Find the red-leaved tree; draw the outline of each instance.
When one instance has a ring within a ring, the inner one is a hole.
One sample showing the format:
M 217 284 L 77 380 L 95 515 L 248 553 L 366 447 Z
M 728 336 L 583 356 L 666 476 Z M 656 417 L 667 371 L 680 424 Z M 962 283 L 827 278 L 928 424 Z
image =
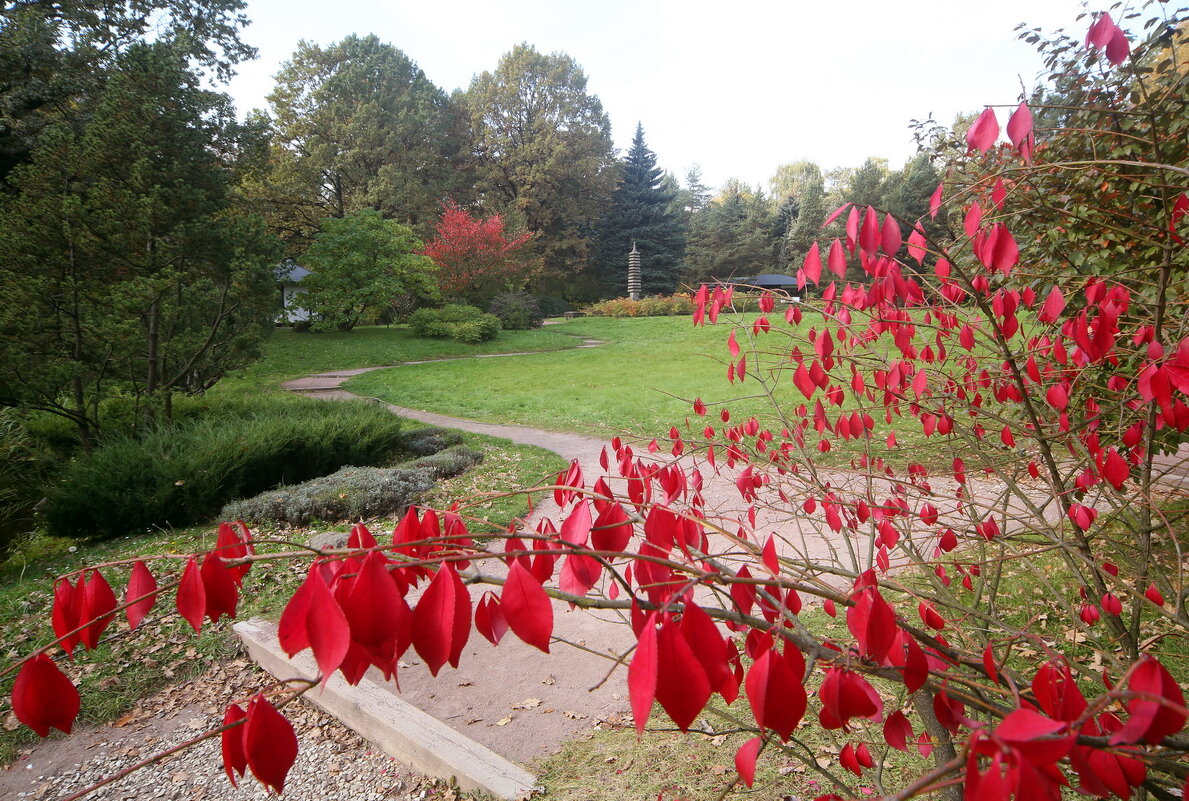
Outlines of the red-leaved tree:
M 1071 789 L 1096 798 L 1180 797 L 1186 780 L 1185 638 L 1189 627 L 1182 546 L 1183 508 L 1169 482 L 1185 465 L 1175 457 L 1189 427 L 1189 324 L 1183 310 L 1189 267 L 1185 151 L 1184 93 L 1160 89 L 1183 83 L 1181 19 L 1135 44 L 1108 14 L 1098 14 L 1076 52 L 1079 75 L 1092 75 L 1101 128 L 1037 129 L 1030 106 L 985 111 L 967 133 L 960 180 L 935 192 L 931 215 L 946 204 L 959 227 L 944 239 L 926 237 L 921 221 L 898 221 L 874 208 L 843 207 L 845 236 L 811 247 L 800 270 L 802 281 L 824 285 L 819 303 L 784 307 L 765 295 L 759 317 L 731 316 L 731 290 L 702 287 L 695 300 L 694 324 L 732 320 L 724 357 L 727 379 L 772 402 L 766 414 L 739 418 L 694 399 L 691 420 L 640 452 L 617 438 L 603 452 L 604 475 L 588 476 L 575 464 L 546 489 L 559 511 L 529 530 L 514 529 L 476 546 L 461 511 L 411 510 L 382 542 L 357 525 L 345 549 L 318 553 L 278 624 L 280 645 L 291 654 L 311 649 L 322 677 L 230 704 L 220 736 L 228 775 L 252 774 L 279 792 L 296 752 L 294 734 L 273 703 L 337 672 L 355 682 L 372 666 L 391 676 L 402 653 L 412 647 L 433 673 L 459 660 L 472 628 L 496 643 L 506 631 L 545 651 L 552 641 L 552 598 L 626 612 L 637 642 L 624 659 L 635 725 L 643 731 L 656 704 L 684 732 L 718 699 L 754 734 L 735 755 L 738 780 L 750 786 L 765 751 L 803 759 L 836 800 L 874 791 L 887 798 L 1058 799 Z M 54 642 L 14 666 L 13 712 L 39 733 L 72 727 L 79 696 L 53 656 L 95 646 L 121 607 L 133 627 L 165 593 L 194 628 L 231 614 L 251 563 L 296 555 L 256 555 L 246 527 L 223 525 L 215 549 L 188 559 L 180 575 L 159 582 L 144 562 L 134 562 L 121 602 L 98 569 L 63 576 L 55 585 Z M 1058 262 L 1046 246 L 1061 220 L 1037 221 L 1055 202 L 1076 231 Z M 843 743 L 831 764 L 805 742 L 808 729 L 829 732 Z M 1074 189 L 1090 170 L 1106 198 L 1054 194 L 1063 174 Z M 894 749 L 909 766 L 906 781 L 878 769 Z M 862 267 L 865 283 L 839 285 L 849 263 Z M 726 481 L 735 503 L 712 500 Z
M 472 301 L 514 288 L 524 279 L 533 266 L 531 261 L 524 259 L 521 251 L 533 234 L 527 233 L 508 238 L 503 217 L 499 213 L 485 218 L 476 217 L 452 200 L 448 199 L 443 202 L 442 216 L 435 229 L 436 235 L 426 243 L 423 253 L 431 258 L 439 267 L 439 287 L 446 298 L 460 298 Z

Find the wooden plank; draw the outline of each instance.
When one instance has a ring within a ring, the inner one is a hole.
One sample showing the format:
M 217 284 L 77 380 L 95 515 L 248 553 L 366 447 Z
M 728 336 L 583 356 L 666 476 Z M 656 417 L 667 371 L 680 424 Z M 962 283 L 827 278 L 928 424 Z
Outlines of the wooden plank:
M 428 776 L 446 779 L 455 778 L 460 788 L 467 790 L 482 790 L 504 799 L 522 799 L 531 794 L 537 781 L 533 775 L 482 745 L 472 740 L 399 698 L 394 692 L 365 676 L 357 686 L 350 686 L 336 673 L 321 692 L 316 688 L 308 692 L 304 697 L 389 754 Z M 312 658 L 307 651 L 291 659 L 278 647 L 275 624 L 257 619 L 236 623 L 234 629 L 255 662 L 278 679 L 312 678 L 318 674 Z

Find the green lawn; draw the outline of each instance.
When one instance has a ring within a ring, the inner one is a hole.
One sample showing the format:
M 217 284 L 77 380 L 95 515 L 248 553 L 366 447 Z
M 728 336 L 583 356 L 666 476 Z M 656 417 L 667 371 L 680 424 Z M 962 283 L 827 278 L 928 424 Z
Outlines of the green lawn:
M 628 433 L 655 436 L 693 416 L 689 402 L 699 396 L 708 404 L 730 401 L 731 414 L 763 413 L 766 405 L 758 401 L 731 401 L 758 389 L 755 380 L 732 386 L 725 379 L 726 364 L 707 354 L 726 359 L 728 326 L 694 328 L 688 317 L 657 317 L 649 318 L 584 318 L 546 328 L 606 341 L 604 346 L 549 354 L 408 366 L 361 376 L 348 382 L 347 388 L 360 395 L 378 397 L 398 405 L 491 422 L 518 423 L 553 430 L 609 434 Z
M 303 375 L 340 369 L 390 365 L 413 360 L 466 357 L 482 354 L 569 349 L 580 344 L 580 340 L 560 333 L 554 326 L 528 331 L 504 331 L 494 340 L 473 345 L 447 340 L 415 338 L 405 326 L 358 327 L 354 331 L 299 334 L 287 329 L 278 329 L 266 344 L 263 356 L 240 376 L 226 379 L 215 391 L 232 391 L 276 383 Z

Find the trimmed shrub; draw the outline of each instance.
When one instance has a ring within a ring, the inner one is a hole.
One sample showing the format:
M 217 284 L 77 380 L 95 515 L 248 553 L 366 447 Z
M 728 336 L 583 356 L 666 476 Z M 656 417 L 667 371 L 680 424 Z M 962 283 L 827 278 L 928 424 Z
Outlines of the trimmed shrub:
M 439 452 L 449 447 L 461 444 L 463 440 L 461 433 L 455 430 L 432 427 L 426 427 L 405 432 L 402 436 L 400 448 L 403 453 L 418 457 L 428 456 Z
M 585 309 L 586 314 L 594 316 L 619 317 L 676 316 L 691 314 L 693 308 L 690 296 L 686 294 L 675 294 L 668 296 L 650 296 L 634 301 L 629 298 L 618 298 L 595 303 Z
M 525 330 L 541 327 L 544 318 L 536 298 L 525 293 L 507 293 L 495 297 L 488 308 L 488 312 L 500 318 L 502 328 L 506 330 Z
M 137 439 L 127 436 L 112 436 L 97 449 L 72 461 L 47 499 L 44 519 L 51 534 L 79 538 L 106 538 L 140 532 L 153 527 L 190 525 L 210 518 L 230 499 L 251 496 L 281 484 L 293 484 L 330 473 L 345 465 L 383 464 L 402 444 L 401 420 L 379 407 L 363 403 L 321 403 L 296 400 L 287 403 L 267 402 L 254 414 L 249 404 L 240 405 L 240 414 L 234 416 L 214 414 L 199 421 L 156 430 Z
M 299 526 L 315 520 L 332 521 L 355 521 L 400 514 L 433 487 L 436 479 L 455 476 L 481 461 L 482 454 L 462 446 L 455 446 L 400 467 L 384 468 L 347 466 L 334 473 L 293 486 L 268 491 L 253 498 L 228 504 L 220 513 L 224 519 L 241 519 L 254 524 L 270 522 Z
M 501 329 L 500 319 L 471 306 L 452 304 L 439 309 L 420 308 L 409 316 L 408 324 L 414 335 L 423 338 L 448 338 L 471 344 L 495 338 Z

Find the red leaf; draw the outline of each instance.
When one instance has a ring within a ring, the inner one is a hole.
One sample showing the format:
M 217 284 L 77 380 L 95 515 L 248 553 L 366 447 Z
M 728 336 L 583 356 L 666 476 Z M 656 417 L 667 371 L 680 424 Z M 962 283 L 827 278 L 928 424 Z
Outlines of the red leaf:
M 853 743 L 847 743 L 843 748 L 839 756 L 839 762 L 841 766 L 855 775 L 860 776 L 862 772 L 862 768 L 857 757 Z
M 98 570 L 92 570 L 81 591 L 83 595 L 79 624 L 94 621 L 80 632 L 80 639 L 85 648 L 90 649 L 95 648 L 104 631 L 112 621 L 117 603 L 115 596 L 109 584 Z
M 1145 656 L 1131 674 L 1128 684 L 1128 691 L 1137 695 L 1128 700 L 1129 719 L 1123 728 L 1113 734 L 1110 739 L 1110 745 L 1138 742 L 1156 744 L 1168 736 L 1180 732 L 1187 718 L 1184 697 L 1176 681 L 1157 659 Z
M 343 662 L 350 647 L 350 629 L 345 615 L 325 582 L 316 578 L 310 583 L 309 605 L 306 618 L 306 630 L 310 647 L 322 675 L 322 686 L 328 681 L 330 676 Z
M 395 661 L 411 643 L 411 611 L 392 580 L 384 558 L 379 552 L 371 552 L 365 559 L 349 589 L 341 599 L 340 605 L 348 624 L 352 642 L 357 643 L 368 652 L 371 662 L 390 677 L 395 670 Z
M 968 130 L 967 137 L 968 149 L 986 151 L 993 147 L 999 135 L 999 126 L 993 109 L 988 107 L 980 115 Z
M 318 582 L 322 580 L 318 574 L 319 568 L 316 564 L 311 567 L 304 582 L 292 596 L 284 609 L 278 624 L 278 641 L 283 650 L 291 657 L 310 646 L 307 629 L 307 622 L 312 594 L 312 582 Z
M 176 606 L 179 613 L 192 627 L 196 633 L 200 631 L 202 622 L 206 609 L 205 589 L 201 579 L 200 570 L 196 558 L 191 556 L 185 566 L 177 592 Z
M 617 503 L 611 503 L 599 516 L 591 530 L 591 542 L 594 549 L 614 552 L 623 551 L 627 546 L 631 538 L 632 532 L 631 519 L 621 505 Z
M 844 278 L 846 273 L 846 256 L 841 243 L 839 239 L 834 239 L 831 245 L 828 255 L 828 268 L 840 278 Z
M 1164 606 L 1165 600 L 1162 594 L 1153 582 L 1151 583 L 1145 593 L 1145 597 L 1151 602 L 1162 607 Z
M 1122 29 L 1116 26 L 1106 48 L 1106 55 L 1108 60 L 1112 65 L 1117 66 L 1123 62 L 1130 55 L 1130 47 L 1128 39 Z
M 893 611 L 874 587 L 868 587 L 855 594 L 854 603 L 847 611 L 847 627 L 855 637 L 864 656 L 878 662 L 882 662 L 896 640 L 899 631 Z
M 1013 146 L 1015 146 L 1025 161 L 1030 163 L 1032 150 L 1033 134 L 1033 117 L 1026 102 L 1021 102 L 1009 119 L 1007 127 L 1007 135 Z
M 1066 301 L 1058 286 L 1054 286 L 1050 291 L 1037 317 L 1042 321 L 1050 323 L 1056 321 L 1066 306 Z
M 514 563 L 509 571 L 502 593 L 501 605 L 504 617 L 512 630 L 524 642 L 548 653 L 553 625 L 553 607 L 541 584 L 520 563 Z
M 562 525 L 560 535 L 562 540 L 577 546 L 582 547 L 587 544 L 592 526 L 590 509 L 587 499 L 583 498 L 576 505 Z
M 669 622 L 661 628 L 657 635 L 657 682 L 655 694 L 657 700 L 681 731 L 686 731 L 704 708 L 712 693 L 712 687 L 699 659 L 695 656 L 677 623 Z
M 449 661 L 452 666 L 457 667 L 458 661 L 469 635 L 471 608 L 469 594 L 451 565 L 447 562 L 438 572 L 413 610 L 413 622 L 412 633 L 413 645 L 435 677 L 443 664 Z
M 802 682 L 804 663 L 798 651 L 790 650 L 787 656 L 783 656 L 774 648 L 768 648 L 755 661 L 748 671 L 745 681 L 745 690 L 757 724 L 762 729 L 772 729 L 786 743 L 803 716 L 807 705 L 807 697 Z
M 803 264 L 803 268 L 805 276 L 808 280 L 815 284 L 819 283 L 823 267 L 818 242 L 814 241 L 806 255 Z
M 902 235 L 899 224 L 891 214 L 887 214 L 881 228 L 881 247 L 886 255 L 893 257 L 898 253 L 902 244 Z
M 479 633 L 494 645 L 498 645 L 508 630 L 508 624 L 504 617 L 500 600 L 490 593 L 485 593 L 475 607 L 475 626 Z
M 247 526 L 240 520 L 234 525 L 226 523 L 220 524 L 215 551 L 226 560 L 238 560 L 255 553 L 254 548 L 251 542 L 251 536 Z M 237 585 L 241 584 L 243 576 L 250 570 L 251 563 L 247 562 L 241 565 L 226 568 L 232 575 Z
M 226 773 L 233 786 L 237 786 L 236 774 L 242 777 L 247 769 L 247 759 L 244 753 L 244 726 L 242 724 L 225 730 L 221 734 L 221 748 L 224 767 Z M 246 712 L 236 704 L 232 704 L 227 708 L 223 721 L 224 728 L 246 718 Z
M 657 688 L 658 658 L 656 627 L 656 613 L 652 612 L 648 617 L 638 636 L 638 642 L 628 670 L 628 688 L 635 724 L 638 734 L 642 734 L 650 715 Z
M 124 597 L 124 603 L 129 604 L 124 610 L 130 627 L 135 630 L 143 619 L 151 610 L 155 602 L 158 586 L 154 578 L 143 561 L 137 560 L 133 566 Z
M 775 546 L 774 535 L 770 534 L 762 550 L 762 559 L 763 563 L 774 576 L 779 575 L 780 569 Z
M 217 553 L 212 551 L 204 558 L 200 571 L 205 597 L 205 614 L 212 622 L 216 622 L 222 616 L 235 617 L 238 598 L 238 592 L 235 578 Z
M 914 226 L 909 236 L 907 246 L 909 256 L 915 260 L 918 264 L 922 264 L 926 251 L 927 240 L 924 234 L 918 226 Z
M 1076 734 L 1068 731 L 1068 723 L 1051 720 L 1030 709 L 1023 708 L 1015 710 L 1005 717 L 994 732 L 996 738 L 1014 747 L 1028 761 L 1036 765 L 1045 765 L 1054 763 L 1062 759 L 1067 755 L 1075 740 Z
M 728 349 L 733 359 L 734 358 L 738 358 L 740 354 L 740 348 L 737 342 L 736 335 L 736 330 L 732 329 L 728 338 Z
M 905 715 L 901 711 L 897 710 L 884 721 L 883 732 L 884 740 L 891 747 L 901 751 L 908 752 L 908 741 L 913 738 L 914 734 L 912 727 Z
M 80 697 L 77 689 L 46 654 L 40 653 L 24 663 L 14 682 L 12 690 L 12 710 L 19 721 L 32 729 L 41 737 L 47 737 L 50 729 L 55 728 L 69 735 L 80 708 Z
M 941 205 L 943 195 L 944 183 L 939 183 L 930 198 L 929 205 L 929 213 L 931 219 L 936 219 L 938 213 Z
M 52 623 L 55 634 L 66 653 L 71 655 L 80 638 L 77 633 L 63 639 L 69 633 L 80 626 L 83 595 L 82 590 L 83 579 L 80 575 L 78 589 L 67 579 L 62 579 L 56 584 L 52 612 Z
M 945 622 L 941 615 L 931 604 L 926 601 L 920 601 L 918 608 L 919 616 L 927 627 L 937 630 L 942 630 L 945 626 Z
M 278 794 L 282 793 L 285 780 L 297 754 L 298 744 L 292 725 L 262 695 L 258 695 L 250 702 L 243 726 L 243 750 L 247 764 L 254 776 L 263 784 L 274 789 Z
M 735 766 L 740 778 L 747 787 L 752 787 L 755 777 L 756 761 L 763 742 L 762 737 L 755 737 L 743 744 L 737 751 L 735 758 Z

